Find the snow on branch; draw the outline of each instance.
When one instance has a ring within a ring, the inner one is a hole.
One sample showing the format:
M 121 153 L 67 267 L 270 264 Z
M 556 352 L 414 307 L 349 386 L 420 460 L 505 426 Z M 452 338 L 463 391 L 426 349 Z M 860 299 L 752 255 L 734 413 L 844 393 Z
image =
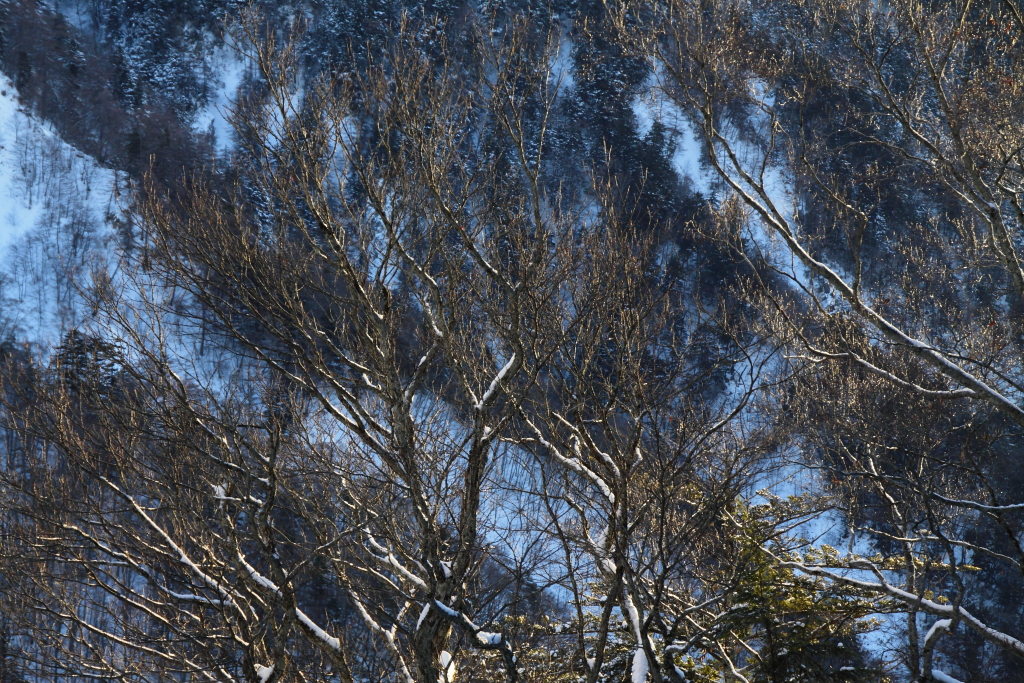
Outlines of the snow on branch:
M 442 613 L 452 621 L 462 626 L 474 636 L 476 645 L 484 649 L 500 649 L 504 644 L 504 640 L 501 634 L 492 633 L 484 631 L 473 623 L 469 618 L 459 611 L 454 609 L 435 599 L 432 604 L 438 608 Z
M 931 497 L 953 506 L 965 507 L 983 512 L 1001 512 L 1024 511 L 1024 503 L 1019 504 L 999 505 L 987 505 L 965 500 L 951 499 L 936 493 L 930 493 Z
M 451 621 L 461 627 L 472 635 L 476 646 L 484 650 L 496 650 L 502 652 L 507 676 L 510 683 L 515 683 L 518 679 L 518 670 L 516 664 L 516 656 L 502 634 L 493 633 L 484 631 L 470 620 L 465 614 L 446 605 L 435 598 L 431 604 L 447 617 Z
M 880 578 L 877 582 L 863 580 L 841 575 L 822 567 L 811 566 L 798 562 L 780 562 L 782 568 L 794 569 L 809 575 L 828 579 L 854 587 L 877 593 L 883 593 L 908 605 L 912 605 L 920 610 L 937 616 L 950 617 L 955 616 L 988 641 L 1017 655 L 1024 656 L 1024 642 L 988 626 L 963 607 L 950 604 L 941 604 L 894 586 L 881 578 L 881 572 L 870 562 L 862 562 Z
M 424 580 L 414 574 L 401 564 L 391 551 L 383 546 L 367 531 L 366 534 L 368 545 L 372 548 L 370 555 L 381 564 L 389 569 L 391 569 L 423 591 L 428 593 L 429 589 Z
M 305 628 L 306 632 L 310 634 L 318 641 L 326 645 L 334 652 L 340 652 L 341 648 L 339 639 L 330 635 L 314 622 L 300 609 L 296 606 L 294 610 L 295 615 L 300 624 Z M 281 590 L 272 580 L 265 577 L 249 564 L 242 554 L 238 552 L 238 559 L 254 582 L 279 598 L 284 596 Z
M 519 356 L 514 352 L 508 361 L 499 371 L 490 384 L 484 395 L 480 398 L 475 407 L 477 411 L 480 411 L 492 401 L 499 387 L 501 382 L 516 362 Z
M 583 464 L 580 460 L 563 455 L 558 448 L 545 439 L 539 429 L 527 418 L 526 423 L 534 432 L 538 442 L 546 448 L 560 463 L 591 480 L 610 504 L 614 504 L 616 498 L 608 484 L 601 476 Z

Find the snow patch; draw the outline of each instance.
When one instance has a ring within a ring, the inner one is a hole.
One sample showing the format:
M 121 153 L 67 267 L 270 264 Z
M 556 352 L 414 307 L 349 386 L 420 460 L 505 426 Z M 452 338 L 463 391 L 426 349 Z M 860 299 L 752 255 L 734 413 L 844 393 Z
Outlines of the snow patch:
M 575 83 L 573 75 L 574 64 L 572 55 L 574 46 L 573 42 L 567 31 L 564 31 L 560 38 L 557 52 L 554 57 L 550 68 L 549 79 L 563 92 L 573 87 Z
M 34 121 L 19 105 L 17 92 L 9 79 L 3 77 L 1 81 L 6 94 L 0 97 L 0 196 L 3 200 L 0 212 L 0 250 L 4 249 L 33 226 L 42 210 L 42 202 L 33 200 L 29 185 L 32 180 L 26 178 L 29 160 L 25 158 L 39 133 L 39 127 Z
M 217 75 L 217 82 L 211 85 L 207 105 L 196 113 L 194 127 L 201 132 L 212 132 L 214 137 L 214 147 L 219 152 L 228 152 L 233 148 L 234 132 L 230 122 L 230 114 L 241 86 L 250 68 L 249 60 L 227 45 L 222 44 L 213 50 L 208 58 L 211 72 Z
M 656 78 L 642 92 L 631 104 L 633 112 L 636 117 L 639 137 L 646 137 L 655 123 L 661 123 L 672 136 L 676 147 L 670 161 L 679 176 L 689 182 L 694 191 L 706 196 L 711 195 L 712 181 L 712 172 L 702 163 L 702 143 L 689 120 L 677 104 L 667 97 L 662 89 L 656 85 Z
M 124 218 L 115 199 L 117 176 L 113 170 L 102 167 L 96 160 L 63 141 L 50 125 L 38 119 L 20 105 L 16 88 L 9 78 L 0 75 L 0 282 L 3 288 L 4 313 L 11 328 L 3 331 L 10 336 L 13 332 L 46 346 L 65 330 L 85 323 L 76 277 L 81 284 L 93 268 L 109 266 L 111 251 L 106 245 L 115 237 L 108 223 Z

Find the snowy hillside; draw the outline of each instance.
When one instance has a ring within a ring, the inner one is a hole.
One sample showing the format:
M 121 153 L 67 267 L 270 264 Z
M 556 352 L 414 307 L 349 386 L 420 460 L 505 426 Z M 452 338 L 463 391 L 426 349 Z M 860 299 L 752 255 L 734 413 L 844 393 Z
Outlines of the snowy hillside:
M 260 0 L 0 0 L 0 683 L 201 681 L 223 683 L 759 683 L 1024 682 L 1024 323 L 1024 17 L 1021 0 L 864 3 L 604 0 Z
M 119 215 L 117 174 L 62 140 L 49 125 L 24 111 L 12 82 L 4 76 L 0 82 L 0 207 L 0 275 L 3 279 L 5 303 L 3 311 L 8 334 L 14 333 L 43 344 L 52 343 L 65 330 L 75 326 L 83 314 L 76 305 L 79 295 L 73 279 L 87 274 L 91 266 L 105 259 L 105 251 L 113 246 L 114 231 Z

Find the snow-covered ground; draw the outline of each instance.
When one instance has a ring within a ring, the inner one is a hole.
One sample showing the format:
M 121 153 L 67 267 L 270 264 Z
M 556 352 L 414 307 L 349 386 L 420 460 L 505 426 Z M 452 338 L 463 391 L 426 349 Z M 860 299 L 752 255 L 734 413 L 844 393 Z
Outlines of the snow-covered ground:
M 573 61 L 573 54 L 574 45 L 567 27 L 563 25 L 559 38 L 558 50 L 553 57 L 549 77 L 552 83 L 557 85 L 560 92 L 564 92 L 572 88 L 575 84 Z
M 4 250 L 16 239 L 25 233 L 34 224 L 42 211 L 42 203 L 38 201 L 33 204 L 21 158 L 26 150 L 25 140 L 33 133 L 33 120 L 21 110 L 14 84 L 5 76 L 0 76 L 0 151 L 0 218 L 0 250 Z
M 676 103 L 666 96 L 663 85 L 657 73 L 651 77 L 640 95 L 632 104 L 633 112 L 637 119 L 639 136 L 644 137 L 651 129 L 655 122 L 659 122 L 672 134 L 676 147 L 671 161 L 678 174 L 691 185 L 692 189 L 706 197 L 722 192 L 729 193 L 729 188 L 704 160 L 702 143 L 691 122 Z M 726 128 L 724 132 L 745 168 L 754 178 L 761 176 L 765 190 L 776 208 L 789 225 L 793 225 L 796 215 L 791 175 L 782 162 L 771 158 L 762 171 L 760 165 L 764 158 L 763 151 Z M 794 260 L 792 253 L 760 220 L 750 220 L 743 235 L 764 259 L 782 272 L 790 274 L 795 281 L 806 286 L 810 279 L 808 270 Z M 756 81 L 752 84 L 754 97 L 765 108 L 756 108 L 749 121 L 751 127 L 765 133 L 771 128 L 772 122 L 764 109 L 774 105 L 773 96 L 762 82 Z
M 216 82 L 210 84 L 210 90 L 207 105 L 197 113 L 194 126 L 198 132 L 213 132 L 215 149 L 219 152 L 230 151 L 233 145 L 234 133 L 229 120 L 229 114 L 239 90 L 246 77 L 250 65 L 247 59 L 227 45 L 219 44 L 207 57 L 211 72 L 215 74 Z
M 643 93 L 632 104 L 633 112 L 637 119 L 639 137 L 645 137 L 657 121 L 673 134 L 676 149 L 671 160 L 677 173 L 691 184 L 693 190 L 705 196 L 711 195 L 713 179 L 712 171 L 701 162 L 701 144 L 686 117 L 676 104 L 667 98 L 660 88 L 649 83 Z
M 93 265 L 105 260 L 114 235 L 113 225 L 121 213 L 116 198 L 117 175 L 60 138 L 50 125 L 39 120 L 21 106 L 14 84 L 5 76 L 0 76 L 0 277 L 3 290 L 3 334 L 47 345 L 58 340 L 61 332 L 79 324 L 83 313 L 74 279 L 86 275 Z

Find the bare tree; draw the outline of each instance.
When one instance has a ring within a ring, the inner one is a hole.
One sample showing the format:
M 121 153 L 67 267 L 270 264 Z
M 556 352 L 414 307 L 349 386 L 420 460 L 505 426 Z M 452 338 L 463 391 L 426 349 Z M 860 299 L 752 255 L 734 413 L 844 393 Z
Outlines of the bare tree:
M 150 191 L 139 212 L 146 242 L 122 272 L 98 278 L 93 299 L 101 315 L 94 335 L 72 341 L 74 363 L 58 361 L 33 388 L 17 429 L 35 439 L 26 468 L 8 472 L 11 516 L 22 521 L 17 550 L 33 560 L 36 649 L 60 653 L 46 671 L 81 677 L 126 675 L 260 681 L 323 679 L 333 671 L 350 681 L 352 666 L 334 616 L 302 596 L 303 585 L 317 576 L 332 583 L 373 641 L 385 654 L 379 675 L 400 680 L 453 680 L 458 642 L 502 653 L 509 681 L 519 676 L 510 641 L 473 621 L 475 596 L 467 593 L 493 545 L 520 541 L 487 534 L 498 507 L 489 490 L 505 455 L 496 447 L 517 412 L 508 395 L 531 391 L 555 347 L 547 319 L 564 305 L 561 288 L 574 278 L 581 235 L 591 228 L 540 180 L 548 117 L 558 87 L 548 73 L 551 42 L 519 26 L 501 38 L 470 22 L 466 41 L 450 45 L 438 25 L 406 26 L 381 61 L 353 80 L 326 79 L 300 87 L 294 36 L 281 44 L 250 14 L 236 26 L 239 46 L 258 68 L 263 87 L 236 107 L 237 182 L 225 193 L 198 177 L 170 196 Z M 230 374 L 199 353 L 216 338 L 237 357 Z
M 84 679 L 251 681 L 373 680 L 450 683 L 461 670 L 542 680 L 546 673 L 522 668 L 522 586 L 554 617 L 533 639 L 567 652 L 550 679 L 689 681 L 814 680 L 818 670 L 792 673 L 795 652 L 822 652 L 820 642 L 855 633 L 875 603 L 864 598 L 898 589 L 840 574 L 800 537 L 800 524 L 821 511 L 812 496 L 783 499 L 755 489 L 770 481 L 795 422 L 778 418 L 783 402 L 792 416 L 808 408 L 787 381 L 795 366 L 778 351 L 794 339 L 816 369 L 848 362 L 907 389 L 951 399 L 964 394 L 882 366 L 869 351 L 812 329 L 830 305 L 806 274 L 746 258 L 736 290 L 708 296 L 699 268 L 681 269 L 649 218 L 630 215 L 627 190 L 605 180 L 584 197 L 562 195 L 547 144 L 559 97 L 556 35 L 469 15 L 457 40 L 438 23 L 406 21 L 388 49 L 362 73 L 338 73 L 307 81 L 299 68 L 296 35 L 279 37 L 252 13 L 233 27 L 237 46 L 260 76 L 232 114 L 240 149 L 225 173 L 198 173 L 171 190 L 142 185 L 135 213 L 141 238 L 113 272 L 98 271 L 87 293 L 96 320 L 68 334 L 49 357 L 7 356 L 5 420 L 14 438 L 3 473 L 4 575 L 25 588 L 8 603 L 26 676 Z M 739 73 L 727 58 L 742 51 L 743 22 L 721 23 L 729 40 L 708 44 L 699 29 L 718 10 L 711 4 L 695 15 L 658 14 L 658 47 L 668 94 L 701 118 L 713 162 L 742 200 L 786 222 L 764 177 L 777 159 L 776 125 L 715 136 L 717 117 L 748 115 L 742 100 L 692 106 L 718 93 L 694 63 Z M 746 214 L 735 200 L 715 208 L 716 228 L 735 244 Z M 799 297 L 757 280 L 775 266 L 820 308 L 798 306 Z M 734 148 L 763 157 L 759 175 L 750 175 Z M 938 568 L 959 576 L 962 556 Z M 936 605 L 920 593 L 914 609 Z
M 895 565 L 852 555 L 832 566 L 789 560 L 782 565 L 896 600 L 907 609 L 910 674 L 917 680 L 933 679 L 933 651 L 942 635 L 964 624 L 991 645 L 1024 656 L 1018 635 L 989 626 L 971 610 L 971 561 L 997 553 L 1003 568 L 1019 574 L 1020 493 L 1006 476 L 1006 460 L 990 444 L 1015 437 L 1024 422 L 1019 340 L 1022 282 L 1018 251 L 1024 216 L 1021 211 L 1023 122 L 1019 107 L 1022 26 L 1015 2 L 808 2 L 774 3 L 671 0 L 622 8 L 619 25 L 652 60 L 662 94 L 686 116 L 723 188 L 740 202 L 749 216 L 733 241 L 748 256 L 790 281 L 782 290 L 765 282 L 765 310 L 778 314 L 783 336 L 794 335 L 794 351 L 811 371 L 838 385 L 809 382 L 807 388 L 844 398 L 844 411 L 888 411 L 858 423 L 837 411 L 828 447 L 832 471 L 881 497 L 886 527 L 866 526 L 901 561 Z M 985 455 L 967 455 L 954 445 L 959 435 L 987 433 Z M 993 528 L 1000 546 L 971 541 L 980 528 Z M 849 515 L 863 520 L 865 496 L 853 495 Z M 924 636 L 917 635 L 919 613 L 938 617 Z
M 712 312 L 695 303 L 680 305 L 681 289 L 658 268 L 650 240 L 621 229 L 606 234 L 603 252 L 593 251 L 594 266 L 572 285 L 573 309 L 581 312 L 555 362 L 560 371 L 539 403 L 524 412 L 527 435 L 519 442 L 535 454 L 541 496 L 551 518 L 550 525 L 564 552 L 565 587 L 571 592 L 579 657 L 588 681 L 600 680 L 609 663 L 609 637 L 617 628 L 618 619 L 625 620 L 633 644 L 627 666 L 643 678 L 649 669 L 655 680 L 679 680 L 673 662 L 673 642 L 710 629 L 706 621 L 728 610 L 729 588 L 717 592 L 707 579 L 707 564 L 713 555 L 722 555 L 730 532 L 719 527 L 722 515 L 757 476 L 767 437 L 751 422 L 741 427 L 739 419 L 764 376 L 763 367 L 773 355 L 756 344 L 741 320 L 730 320 L 724 307 Z M 723 335 L 727 350 L 708 365 L 696 351 L 704 335 Z M 715 391 L 715 375 L 730 368 L 735 374 L 733 392 Z

